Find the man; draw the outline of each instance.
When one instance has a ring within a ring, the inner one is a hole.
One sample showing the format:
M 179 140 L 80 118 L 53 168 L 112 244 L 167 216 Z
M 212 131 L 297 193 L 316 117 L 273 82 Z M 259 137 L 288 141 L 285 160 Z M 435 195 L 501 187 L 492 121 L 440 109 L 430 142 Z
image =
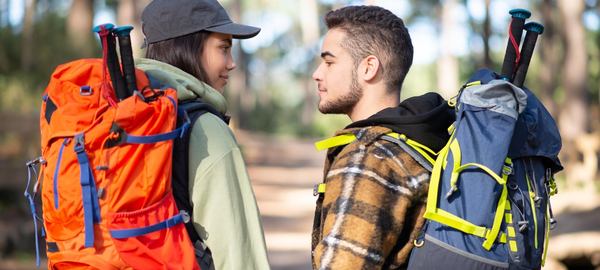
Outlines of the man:
M 409 34 L 402 20 L 386 9 L 373 6 L 351 6 L 329 12 L 325 17 L 328 30 L 323 42 L 321 54 L 322 61 L 312 76 L 318 85 L 319 111 L 326 114 L 346 114 L 353 122 L 335 135 L 351 134 L 357 139 L 345 145 L 335 144 L 329 149 L 325 163 L 324 190 L 319 189 L 312 239 L 313 269 L 396 269 L 405 267 L 415 239 L 422 227 L 429 172 L 396 143 L 385 139 L 386 134 L 396 132 L 425 145 L 437 152 L 443 147 L 449 136 L 447 130 L 453 121 L 452 110 L 440 96 L 432 93 L 399 102 L 402 83 L 412 63 L 413 49 Z

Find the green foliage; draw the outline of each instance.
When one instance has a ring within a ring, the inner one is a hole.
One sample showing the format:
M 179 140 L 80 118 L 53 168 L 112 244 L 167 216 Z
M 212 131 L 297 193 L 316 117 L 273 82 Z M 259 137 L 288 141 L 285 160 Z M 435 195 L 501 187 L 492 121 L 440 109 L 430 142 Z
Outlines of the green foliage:
M 66 31 L 66 19 L 57 13 L 49 12 L 44 14 L 34 23 L 33 48 L 33 55 L 34 63 L 29 70 L 22 70 L 21 65 L 21 59 L 23 44 L 23 32 L 13 32 L 12 27 L 0 28 L 0 38 L 2 53 L 6 60 L 0 64 L 0 88 L 3 93 L 0 97 L 0 104 L 2 109 L 26 112 L 34 110 L 39 105 L 38 98 L 49 81 L 49 77 L 57 65 L 79 58 L 85 57 L 100 56 L 99 44 L 90 44 L 94 49 L 94 55 L 83 55 L 72 48 L 68 42 Z M 90 35 L 94 34 L 90 31 Z

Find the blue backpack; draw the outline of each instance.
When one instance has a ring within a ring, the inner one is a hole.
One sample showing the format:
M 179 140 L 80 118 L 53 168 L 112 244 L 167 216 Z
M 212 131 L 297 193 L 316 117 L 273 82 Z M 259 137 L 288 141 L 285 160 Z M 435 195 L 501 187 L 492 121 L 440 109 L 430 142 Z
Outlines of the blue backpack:
M 548 242 L 549 231 L 554 222 L 548 197 L 556 192 L 553 175 L 563 169 L 557 156 L 561 147 L 561 140 L 554 120 L 538 99 L 528 89 L 516 87 L 489 70 L 481 70 L 474 74 L 467 84 L 461 89 L 455 103 L 456 120 L 451 127 L 451 136 L 447 144 L 438 155 L 433 166 L 425 215 L 427 221 L 421 236 L 417 239 L 409 261 L 409 269 L 539 269 L 543 265 Z

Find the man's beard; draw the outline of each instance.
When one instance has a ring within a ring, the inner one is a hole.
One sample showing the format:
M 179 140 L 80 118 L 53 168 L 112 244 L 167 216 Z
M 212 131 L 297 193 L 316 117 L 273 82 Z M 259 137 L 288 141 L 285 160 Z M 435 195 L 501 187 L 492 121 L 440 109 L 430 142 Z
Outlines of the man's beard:
M 323 104 L 319 104 L 318 108 L 321 113 L 326 114 L 349 114 L 357 103 L 362 97 L 363 93 L 363 89 L 359 86 L 355 70 L 353 72 L 352 81 L 350 87 L 350 93 L 340 97 L 335 100 L 327 102 Z

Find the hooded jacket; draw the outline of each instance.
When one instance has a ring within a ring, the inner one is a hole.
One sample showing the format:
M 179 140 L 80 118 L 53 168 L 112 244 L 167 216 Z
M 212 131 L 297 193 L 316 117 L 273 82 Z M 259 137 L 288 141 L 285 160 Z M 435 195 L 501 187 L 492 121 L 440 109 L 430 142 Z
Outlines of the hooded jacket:
M 408 99 L 395 108 L 387 108 L 364 120 L 354 122 L 335 135 L 354 133 L 357 139 L 350 144 L 329 149 L 324 169 L 325 193 L 318 196 L 312 237 L 313 269 L 398 269 L 406 267 L 408 257 L 413 246 L 412 242 L 420 232 L 422 227 L 430 173 L 405 152 L 397 144 L 381 138 L 391 132 L 403 133 L 409 138 L 428 146 L 436 152 L 442 149 L 449 137 L 447 129 L 454 120 L 453 110 L 442 97 L 434 93 L 430 93 Z
M 265 241 L 260 216 L 254 195 L 239 147 L 231 130 L 219 117 L 207 112 L 198 118 L 191 129 L 189 148 L 189 197 L 192 205 L 194 226 L 199 235 L 212 252 L 215 269 L 269 269 Z M 219 92 L 187 73 L 171 65 L 151 59 L 136 59 L 136 67 L 143 70 L 153 78 L 176 89 L 179 102 L 199 98 L 213 106 L 219 112 L 223 114 L 227 111 L 225 99 Z

